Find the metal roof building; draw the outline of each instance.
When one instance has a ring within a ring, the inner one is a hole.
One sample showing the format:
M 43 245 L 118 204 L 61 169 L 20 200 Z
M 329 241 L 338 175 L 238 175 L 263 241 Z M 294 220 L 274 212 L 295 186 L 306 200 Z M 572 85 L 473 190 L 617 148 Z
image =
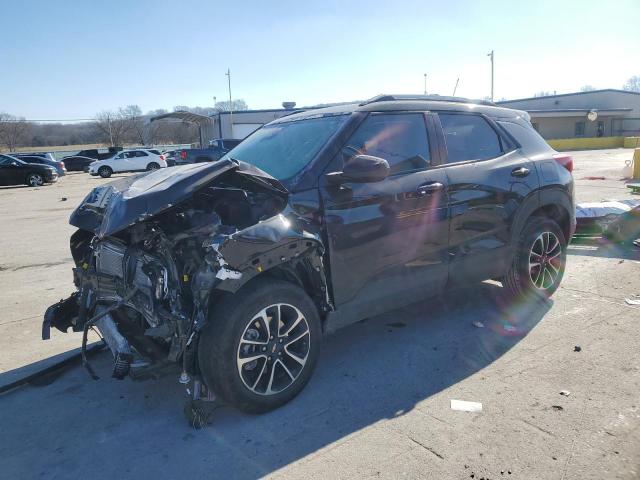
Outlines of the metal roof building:
M 532 124 L 545 139 L 633 136 L 640 134 L 640 93 L 622 90 L 610 89 L 599 90 L 519 99 L 496 102 L 498 105 L 527 111 L 530 115 Z

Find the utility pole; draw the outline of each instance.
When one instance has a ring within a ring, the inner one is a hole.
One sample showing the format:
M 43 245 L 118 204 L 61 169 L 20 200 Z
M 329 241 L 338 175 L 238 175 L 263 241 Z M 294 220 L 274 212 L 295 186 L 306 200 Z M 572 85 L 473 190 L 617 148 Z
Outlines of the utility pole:
M 427 86 L 426 88 L 427 82 L 427 73 L 424 73 L 424 95 L 427 95 Z
M 493 50 L 486 56 L 489 56 L 491 60 L 491 100 L 493 103 L 494 99 L 494 52 Z
M 459 82 L 459 76 L 456 81 L 456 82 L 453 92 L 453 96 L 457 95 L 456 94 L 457 89 Z
M 231 77 L 230 70 L 229 68 L 226 74 L 228 77 L 229 100 L 229 102 L 230 122 L 231 132 L 231 138 L 233 138 L 233 108 L 232 103 L 231 82 Z

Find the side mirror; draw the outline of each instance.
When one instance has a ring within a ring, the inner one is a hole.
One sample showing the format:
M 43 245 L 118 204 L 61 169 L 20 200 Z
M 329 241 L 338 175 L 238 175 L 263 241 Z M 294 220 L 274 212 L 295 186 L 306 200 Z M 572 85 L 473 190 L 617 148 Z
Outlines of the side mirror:
M 388 176 L 390 168 L 388 162 L 384 159 L 378 157 L 366 155 L 355 155 L 346 162 L 341 172 L 332 172 L 325 175 L 326 179 L 333 185 L 347 182 L 362 183 L 370 183 L 382 181 Z

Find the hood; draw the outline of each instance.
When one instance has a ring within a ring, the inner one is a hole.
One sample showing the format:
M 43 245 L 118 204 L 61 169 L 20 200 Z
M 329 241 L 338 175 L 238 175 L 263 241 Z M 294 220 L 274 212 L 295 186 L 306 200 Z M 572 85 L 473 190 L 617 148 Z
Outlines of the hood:
M 125 178 L 94 188 L 70 216 L 70 224 L 78 228 L 94 232 L 99 237 L 111 235 L 132 225 L 156 215 L 171 207 L 188 199 L 196 192 L 224 173 L 231 171 L 248 177 L 265 187 L 275 191 L 280 194 L 288 194 L 287 190 L 277 180 L 266 173 L 248 164 L 232 160 L 225 160 L 209 163 L 189 164 L 175 167 L 159 169 L 155 171 Z

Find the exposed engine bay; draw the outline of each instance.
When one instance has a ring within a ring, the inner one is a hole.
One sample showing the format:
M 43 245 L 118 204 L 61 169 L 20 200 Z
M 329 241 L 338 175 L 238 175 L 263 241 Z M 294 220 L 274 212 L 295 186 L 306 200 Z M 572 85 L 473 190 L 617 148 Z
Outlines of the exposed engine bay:
M 254 277 L 265 272 L 288 272 L 306 282 L 311 282 L 318 294 L 315 299 L 320 309 L 330 310 L 322 261 L 323 247 L 318 235 L 288 208 L 286 190 L 274 179 L 253 167 L 230 160 L 207 164 L 188 165 L 127 178 L 94 189 L 72 215 L 70 222 L 79 228 L 71 237 L 71 250 L 76 266 L 73 270 L 76 293 L 48 308 L 43 325 L 43 340 L 48 338 L 51 325 L 64 333 L 70 329 L 84 332 L 83 353 L 86 346 L 88 330 L 96 327 L 114 355 L 113 376 L 118 378 L 177 362 L 182 365 L 181 383 L 187 383 L 198 374 L 196 355 L 198 333 L 210 318 L 212 308 L 221 296 L 232 294 Z M 97 377 L 83 356 L 85 365 L 93 377 Z

